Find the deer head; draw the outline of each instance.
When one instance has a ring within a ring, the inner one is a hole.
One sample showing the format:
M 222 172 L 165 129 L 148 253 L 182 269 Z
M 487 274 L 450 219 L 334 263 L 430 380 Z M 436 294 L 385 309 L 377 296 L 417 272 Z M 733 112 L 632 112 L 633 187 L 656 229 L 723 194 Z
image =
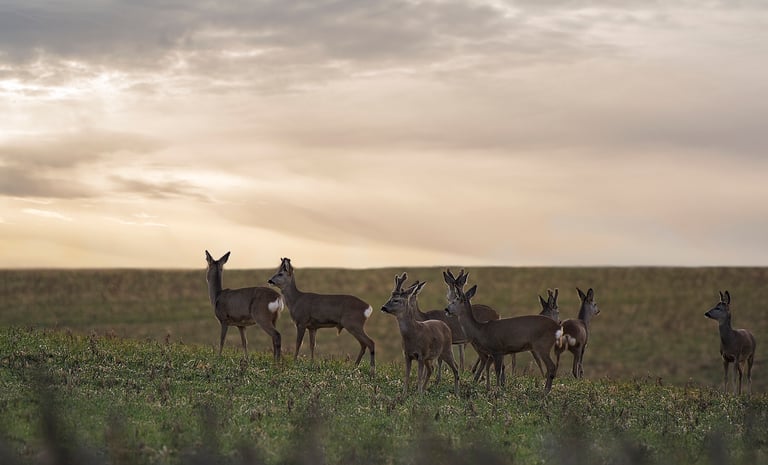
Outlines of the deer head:
M 399 276 L 396 275 L 394 279 L 395 284 L 389 300 L 381 307 L 381 311 L 387 313 L 397 316 L 402 314 L 411 308 L 413 300 L 423 288 L 426 283 L 417 281 L 406 289 L 401 289 L 407 278 L 406 272 Z
M 550 289 L 547 290 L 548 296 L 547 300 L 545 300 L 539 295 L 539 300 L 542 307 L 541 315 L 546 316 L 556 321 L 559 321 L 559 308 L 557 300 L 559 294 L 559 290 L 557 288 L 553 291 Z
M 281 258 L 281 263 L 277 271 L 268 281 L 268 283 L 276 286 L 282 289 L 285 286 L 290 283 L 293 278 L 293 271 L 294 271 L 289 258 Z
M 715 306 L 705 313 L 706 317 L 716 320 L 719 322 L 724 322 L 730 318 L 730 305 L 731 299 L 729 291 L 726 290 L 725 293 L 720 292 L 720 300 Z

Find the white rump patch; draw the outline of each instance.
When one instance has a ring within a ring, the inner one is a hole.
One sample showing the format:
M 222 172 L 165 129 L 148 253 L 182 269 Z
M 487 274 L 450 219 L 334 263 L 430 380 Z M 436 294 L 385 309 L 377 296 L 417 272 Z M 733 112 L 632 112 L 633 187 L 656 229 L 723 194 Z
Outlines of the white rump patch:
M 371 308 L 370 304 L 364 312 L 364 315 L 366 319 L 370 317 L 373 311 L 372 306 Z
M 563 335 L 563 329 L 561 328 L 557 330 L 555 334 L 556 339 L 559 340 Z
M 270 302 L 268 305 L 268 310 L 273 313 L 280 311 L 283 309 L 283 302 L 281 297 L 278 297 L 274 302 Z
M 573 337 L 569 335 L 566 335 L 566 339 L 569 346 L 575 346 L 577 342 L 576 338 Z

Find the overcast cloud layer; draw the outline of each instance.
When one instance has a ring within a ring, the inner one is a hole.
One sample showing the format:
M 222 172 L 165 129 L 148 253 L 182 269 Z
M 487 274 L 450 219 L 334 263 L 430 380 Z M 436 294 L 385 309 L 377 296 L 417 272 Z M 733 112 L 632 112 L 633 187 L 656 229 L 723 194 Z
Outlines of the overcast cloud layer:
M 5 0 L 0 11 L 0 267 L 203 267 L 203 249 L 217 256 L 231 249 L 233 267 L 273 267 L 286 255 L 300 266 L 372 267 L 406 265 L 768 265 L 768 150 L 768 5 L 764 2 L 624 1 L 609 6 L 591 1 L 312 1 L 302 2 L 104 1 L 34 2 Z

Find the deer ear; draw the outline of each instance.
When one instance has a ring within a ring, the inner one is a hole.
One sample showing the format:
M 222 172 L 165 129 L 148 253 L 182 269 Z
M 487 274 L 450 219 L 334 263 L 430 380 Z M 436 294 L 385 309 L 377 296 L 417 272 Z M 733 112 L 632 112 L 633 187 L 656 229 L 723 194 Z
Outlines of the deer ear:
M 586 296 L 582 290 L 577 287 L 576 289 L 577 289 L 578 294 L 581 301 L 584 301 L 586 298 Z
M 475 285 L 467 291 L 465 295 L 468 301 L 469 300 L 476 294 L 477 290 L 477 285 Z
M 219 260 L 220 264 L 223 265 L 227 262 L 231 252 L 228 251 L 227 253 L 222 256 Z
M 592 302 L 594 301 L 594 292 L 592 288 L 589 288 L 587 292 L 587 297 L 586 295 L 587 301 Z
M 724 296 L 722 291 L 718 291 L 720 296 L 720 302 L 724 302 Z
M 414 297 L 418 294 L 419 290 L 419 284 L 421 284 L 417 281 L 409 287 L 404 291 L 406 295 L 409 299 Z
M 731 302 L 731 297 L 729 291 L 726 290 L 724 295 L 725 297 L 725 298 L 724 302 L 729 305 Z
M 558 298 L 559 293 L 559 289 L 557 288 L 555 288 L 554 291 L 553 300 L 556 302 Z
M 545 308 L 548 306 L 548 302 L 543 299 L 541 295 L 538 296 L 541 305 L 544 309 Z
M 206 260 L 209 264 L 213 262 L 214 260 L 210 254 L 206 249 L 205 251 L 205 256 Z
M 456 286 L 461 287 L 465 286 L 468 278 L 468 273 L 467 273 L 462 269 L 460 274 L 458 278 L 456 280 Z

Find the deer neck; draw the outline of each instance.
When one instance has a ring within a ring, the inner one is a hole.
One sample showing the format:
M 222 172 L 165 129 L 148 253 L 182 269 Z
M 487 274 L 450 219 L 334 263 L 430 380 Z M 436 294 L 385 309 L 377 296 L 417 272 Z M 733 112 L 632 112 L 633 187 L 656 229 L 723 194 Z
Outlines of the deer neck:
M 481 324 L 475 317 L 474 313 L 472 310 L 471 304 L 467 303 L 467 304 L 462 306 L 459 311 L 458 314 L 459 321 L 466 334 L 472 339 L 474 339 L 478 332 L 480 328 Z
M 725 343 L 733 339 L 735 333 L 732 327 L 730 314 L 726 318 L 719 322 L 719 330 L 721 341 Z
M 221 272 L 214 271 L 208 278 L 208 284 L 209 298 L 211 302 L 214 307 L 216 306 L 216 301 L 218 296 L 222 290 L 223 286 L 223 278 Z
M 397 317 L 399 329 L 403 335 L 411 334 L 414 330 L 417 321 L 414 314 L 417 310 L 411 307 L 408 307 L 405 312 L 398 313 Z
M 415 321 L 420 321 L 422 322 L 427 320 L 427 318 L 425 314 L 421 311 L 418 305 L 418 303 L 416 303 L 413 308 L 408 311 L 410 312 L 412 316 Z
M 579 312 L 578 317 L 579 320 L 583 321 L 585 328 L 589 329 L 588 328 L 592 317 L 592 312 L 590 311 L 589 310 L 587 305 L 582 305 Z
M 291 279 L 285 287 L 281 289 L 283 295 L 289 308 L 293 308 L 292 303 L 296 302 L 303 294 L 297 287 L 295 281 L 295 277 L 291 276 Z

